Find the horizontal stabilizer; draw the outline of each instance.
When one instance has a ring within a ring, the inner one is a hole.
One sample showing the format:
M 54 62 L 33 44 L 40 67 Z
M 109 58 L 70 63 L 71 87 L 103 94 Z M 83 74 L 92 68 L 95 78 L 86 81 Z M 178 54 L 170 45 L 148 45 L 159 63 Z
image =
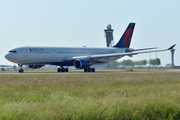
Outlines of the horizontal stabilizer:
M 134 51 L 139 51 L 144 50 L 157 49 L 157 47 L 152 47 L 154 48 L 148 48 L 138 49 L 134 49 Z
M 140 51 L 144 50 L 157 49 L 157 47 L 152 47 L 154 48 L 149 48 L 137 49 L 128 48 L 127 47 L 126 52 L 129 52 Z

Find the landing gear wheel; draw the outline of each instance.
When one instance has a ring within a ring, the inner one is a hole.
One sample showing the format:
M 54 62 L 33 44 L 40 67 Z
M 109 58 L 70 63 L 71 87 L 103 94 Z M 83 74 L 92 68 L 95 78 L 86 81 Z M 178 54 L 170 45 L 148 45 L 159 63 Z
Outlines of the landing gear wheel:
M 19 73 L 23 73 L 25 71 L 23 69 L 19 69 Z
M 87 72 L 87 68 L 84 68 L 84 72 Z
M 68 72 L 69 71 L 68 68 L 65 68 L 65 72 Z
M 70 70 L 67 68 L 65 68 L 61 67 L 63 68 L 59 68 L 58 67 L 57 72 L 68 72 Z
M 23 64 L 18 64 L 19 68 L 20 66 L 19 73 L 23 73 L 24 71 L 22 68 Z
M 92 68 L 91 71 L 94 72 L 95 72 L 95 68 Z
M 57 72 L 61 72 L 61 68 L 59 68 L 58 67 Z
M 88 72 L 91 72 L 91 68 L 88 68 Z

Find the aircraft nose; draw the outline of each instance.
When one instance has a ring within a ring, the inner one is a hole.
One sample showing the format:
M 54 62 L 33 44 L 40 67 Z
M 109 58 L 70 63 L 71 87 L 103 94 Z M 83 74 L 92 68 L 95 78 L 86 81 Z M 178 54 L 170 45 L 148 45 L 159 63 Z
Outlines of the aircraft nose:
M 18 59 L 16 58 L 18 58 L 17 54 L 7 53 L 8 54 L 4 54 L 6 55 L 4 56 L 8 61 L 16 63 Z
M 5 57 L 7 60 L 11 60 L 11 55 L 10 54 L 6 54 Z

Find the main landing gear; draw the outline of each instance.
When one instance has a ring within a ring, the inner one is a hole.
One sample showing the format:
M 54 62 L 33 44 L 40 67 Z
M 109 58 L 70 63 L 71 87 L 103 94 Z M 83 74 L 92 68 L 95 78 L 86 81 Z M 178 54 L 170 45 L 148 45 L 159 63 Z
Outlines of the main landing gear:
M 70 69 L 66 68 L 60 67 L 62 68 L 58 68 L 57 71 L 58 72 L 68 72 L 69 70 Z
M 23 65 L 22 64 L 18 64 L 19 68 L 20 66 L 19 73 L 23 73 L 24 71 L 22 68 Z
M 84 72 L 95 72 L 95 68 L 84 68 Z

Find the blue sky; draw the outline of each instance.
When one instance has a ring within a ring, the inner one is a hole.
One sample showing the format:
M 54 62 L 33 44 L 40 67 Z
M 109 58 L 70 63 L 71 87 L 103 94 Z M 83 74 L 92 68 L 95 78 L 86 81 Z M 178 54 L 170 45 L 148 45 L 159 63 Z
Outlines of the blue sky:
M 180 25 L 180 7 L 179 9 L 180 1 L 178 0 L 153 0 L 149 1 L 139 0 L 134 1 L 130 0 L 93 0 L 89 1 L 79 0 L 74 1 L 68 0 L 67 1 L 61 0 L 33 0 L 29 1 L 21 0 L 4 0 L 0 2 L 0 43 L 0 64 L 14 64 L 5 60 L 4 55 L 12 48 L 23 46 L 56 46 L 79 47 L 83 46 L 94 47 L 106 47 L 106 43 L 104 35 L 104 30 L 108 24 L 111 24 L 114 31 L 114 43 L 117 43 L 127 26 L 131 22 L 135 22 L 136 24 L 130 48 L 159 47 L 159 49 L 167 48 L 176 43 L 175 60 L 175 65 L 180 65 L 180 53 L 179 49 L 180 41 L 179 31 Z M 157 53 L 157 57 L 161 59 L 162 65 L 166 65 L 167 63 L 171 63 L 171 55 L 169 51 L 165 52 Z M 125 57 L 119 61 L 126 59 L 139 60 L 150 59 L 150 54 L 144 54 L 131 57 Z M 156 58 L 156 53 L 151 53 L 151 58 Z

